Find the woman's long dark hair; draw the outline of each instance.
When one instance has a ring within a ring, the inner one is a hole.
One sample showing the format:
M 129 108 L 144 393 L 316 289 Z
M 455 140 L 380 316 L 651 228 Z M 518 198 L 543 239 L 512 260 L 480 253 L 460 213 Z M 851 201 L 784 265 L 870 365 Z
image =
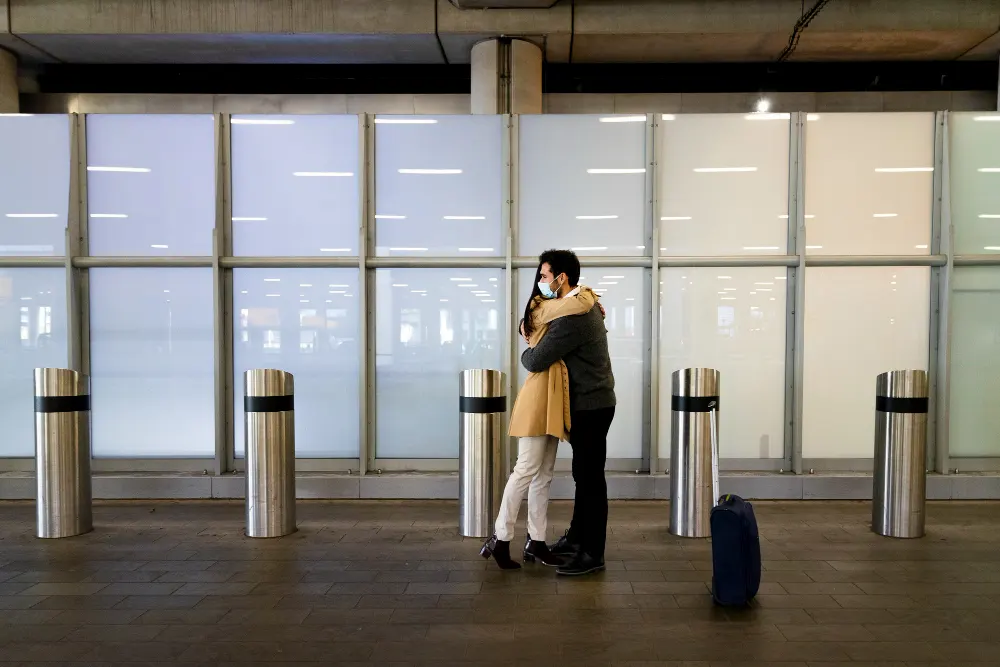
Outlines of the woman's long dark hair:
M 532 319 L 531 315 L 532 305 L 535 298 L 541 296 L 541 291 L 538 285 L 541 279 L 541 267 L 544 262 L 540 262 L 536 270 L 532 290 L 524 310 L 522 323 L 525 336 L 530 337 L 533 332 Z

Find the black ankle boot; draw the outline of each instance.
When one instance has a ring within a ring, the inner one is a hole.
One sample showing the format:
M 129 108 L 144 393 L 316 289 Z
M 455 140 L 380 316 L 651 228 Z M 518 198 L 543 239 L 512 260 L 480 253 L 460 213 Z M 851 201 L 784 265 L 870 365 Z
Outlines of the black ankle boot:
M 523 553 L 523 560 L 527 563 L 532 563 L 537 561 L 544 565 L 552 567 L 558 567 L 564 564 L 564 559 L 552 553 L 549 549 L 545 541 L 541 541 L 533 540 L 529 534 Z
M 511 559 L 510 552 L 510 541 L 499 541 L 494 533 L 484 544 L 479 555 L 486 559 L 493 557 L 499 567 L 504 570 L 511 570 L 520 569 L 521 565 Z

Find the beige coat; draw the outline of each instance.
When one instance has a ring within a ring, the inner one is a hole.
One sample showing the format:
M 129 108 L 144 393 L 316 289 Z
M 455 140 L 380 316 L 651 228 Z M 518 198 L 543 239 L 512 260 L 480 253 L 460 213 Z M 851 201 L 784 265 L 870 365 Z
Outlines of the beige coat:
M 512 412 L 509 431 L 510 436 L 519 437 L 550 435 L 567 442 L 571 428 L 568 368 L 561 360 L 542 372 L 529 374 L 516 399 Z M 558 318 L 587 313 L 596 305 L 598 297 L 590 288 L 581 286 L 578 294 L 571 297 L 556 299 L 534 298 L 531 313 L 533 331 L 529 341 L 529 347 L 535 347 L 547 332 L 549 323 Z

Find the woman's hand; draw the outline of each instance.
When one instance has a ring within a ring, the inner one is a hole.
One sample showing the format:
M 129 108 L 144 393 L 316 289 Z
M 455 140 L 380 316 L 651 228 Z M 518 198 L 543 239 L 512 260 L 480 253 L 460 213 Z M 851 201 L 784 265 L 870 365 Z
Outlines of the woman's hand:
M 530 341 L 529 340 L 525 333 L 524 328 L 524 320 L 522 319 L 519 324 L 519 332 L 522 337 L 525 341 L 526 343 Z

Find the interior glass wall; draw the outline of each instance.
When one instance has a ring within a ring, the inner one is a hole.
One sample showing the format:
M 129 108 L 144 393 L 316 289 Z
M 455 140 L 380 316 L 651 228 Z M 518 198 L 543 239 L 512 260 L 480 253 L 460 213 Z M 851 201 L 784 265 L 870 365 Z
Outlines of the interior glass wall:
M 950 115 L 950 213 L 954 231 L 954 252 L 960 254 L 1000 254 L 1000 114 L 955 113 Z

